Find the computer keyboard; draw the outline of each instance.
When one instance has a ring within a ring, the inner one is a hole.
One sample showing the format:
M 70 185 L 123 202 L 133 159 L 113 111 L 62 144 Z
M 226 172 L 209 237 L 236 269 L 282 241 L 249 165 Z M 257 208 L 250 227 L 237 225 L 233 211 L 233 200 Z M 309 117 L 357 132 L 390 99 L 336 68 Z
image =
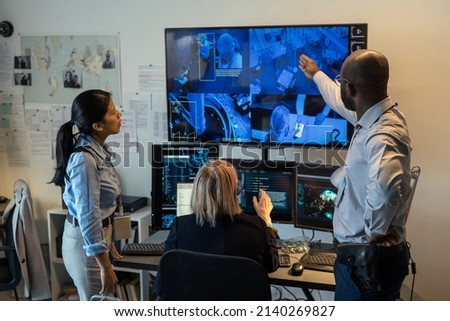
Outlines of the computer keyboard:
M 305 269 L 318 270 L 318 271 L 333 272 L 334 270 L 334 263 L 336 259 L 336 253 L 320 252 L 311 252 L 303 255 L 299 260 L 303 265 Z
M 157 256 L 162 255 L 162 254 L 164 250 L 164 243 L 128 243 L 123 246 L 121 253 L 123 255 L 136 255 Z

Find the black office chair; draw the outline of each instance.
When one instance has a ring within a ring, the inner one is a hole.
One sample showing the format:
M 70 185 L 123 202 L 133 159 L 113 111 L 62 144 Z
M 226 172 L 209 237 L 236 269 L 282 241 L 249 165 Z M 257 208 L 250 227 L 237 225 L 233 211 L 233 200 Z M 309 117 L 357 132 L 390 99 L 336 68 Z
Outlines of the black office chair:
M 263 266 L 252 259 L 241 257 L 211 254 L 176 249 L 166 252 L 162 257 L 160 263 L 160 269 L 162 292 L 164 300 L 201 301 L 254 301 L 271 300 L 271 292 L 268 275 Z
M 13 215 L 9 215 L 4 222 L 0 222 L 0 292 L 12 291 L 13 289 L 15 296 L 17 302 L 19 298 L 17 291 L 17 287 L 20 282 L 22 277 L 20 264 L 15 247 L 13 232 Z

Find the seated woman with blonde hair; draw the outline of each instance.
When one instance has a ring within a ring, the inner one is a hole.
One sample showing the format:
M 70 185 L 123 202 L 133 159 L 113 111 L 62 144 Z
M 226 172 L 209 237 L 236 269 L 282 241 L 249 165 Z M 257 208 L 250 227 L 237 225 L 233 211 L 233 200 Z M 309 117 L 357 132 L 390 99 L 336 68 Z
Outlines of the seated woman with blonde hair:
M 276 231 L 272 226 L 270 215 L 273 205 L 266 191 L 260 190 L 260 198 L 253 197 L 253 204 L 258 215 L 251 215 L 242 212 L 237 200 L 238 178 L 235 168 L 229 162 L 222 160 L 215 160 L 207 163 L 199 170 L 194 181 L 191 202 L 193 214 L 182 216 L 176 218 L 165 245 L 165 252 L 175 248 L 214 254 L 229 255 L 245 257 L 255 260 L 263 266 L 269 274 L 278 268 L 278 250 L 276 244 Z M 158 272 L 156 283 L 157 294 L 161 297 L 161 286 Z

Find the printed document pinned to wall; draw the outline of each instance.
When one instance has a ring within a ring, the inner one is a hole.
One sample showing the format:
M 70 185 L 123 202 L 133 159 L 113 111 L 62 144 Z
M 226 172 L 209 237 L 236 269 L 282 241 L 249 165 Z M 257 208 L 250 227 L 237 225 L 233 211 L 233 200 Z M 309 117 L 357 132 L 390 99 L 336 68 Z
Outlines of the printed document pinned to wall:
M 139 92 L 137 93 L 131 92 L 125 94 L 124 104 L 123 107 L 124 113 L 128 113 L 129 111 L 133 111 L 135 115 L 137 129 L 142 129 L 146 130 L 148 125 L 149 118 L 151 109 L 151 94 L 148 92 Z
M 159 65 L 143 65 L 139 67 L 139 91 L 156 92 L 161 92 L 165 91 L 165 71 L 163 66 Z
M 14 48 L 8 46 L 8 42 L 0 42 L 0 88 L 5 89 L 12 89 L 13 85 L 13 72 L 14 52 Z
M 166 84 L 165 71 L 164 66 L 150 64 L 139 66 L 139 88 L 140 92 L 139 95 L 141 95 L 145 92 L 150 94 L 150 103 L 148 127 L 149 137 L 153 143 L 163 142 L 168 140 L 167 106 L 165 84 Z

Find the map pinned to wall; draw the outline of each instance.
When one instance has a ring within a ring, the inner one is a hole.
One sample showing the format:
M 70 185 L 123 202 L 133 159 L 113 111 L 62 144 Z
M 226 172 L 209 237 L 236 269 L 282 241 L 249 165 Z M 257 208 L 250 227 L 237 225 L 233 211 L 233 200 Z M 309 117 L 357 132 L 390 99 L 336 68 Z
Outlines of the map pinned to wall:
M 120 83 L 120 59 L 119 34 L 114 35 L 60 35 L 42 36 L 24 35 L 20 36 L 22 55 L 31 57 L 31 86 L 24 87 L 25 103 L 55 103 L 70 104 L 78 93 L 88 89 L 102 89 L 112 93 L 113 99 L 117 105 L 121 105 L 122 101 Z

